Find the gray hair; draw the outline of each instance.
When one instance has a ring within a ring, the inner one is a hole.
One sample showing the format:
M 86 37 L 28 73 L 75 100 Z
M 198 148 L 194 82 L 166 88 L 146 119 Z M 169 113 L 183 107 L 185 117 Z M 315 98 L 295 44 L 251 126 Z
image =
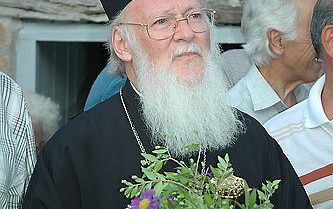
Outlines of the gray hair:
M 331 24 L 333 24 L 333 1 L 331 0 L 318 0 L 314 8 L 313 13 L 310 32 L 311 32 L 311 37 L 314 48 L 319 56 L 321 57 L 322 55 L 322 48 L 321 37 L 322 31 L 326 25 Z
M 112 43 L 112 33 L 113 29 L 117 26 L 121 19 L 125 16 L 126 12 L 126 8 L 121 11 L 111 20 L 110 21 L 108 25 L 109 31 L 109 41 L 106 45 L 108 49 L 109 54 L 109 58 L 108 62 L 109 66 L 110 67 L 109 72 L 121 75 L 125 75 L 124 63 L 123 62 L 116 54 L 113 48 Z M 133 30 L 129 30 L 131 29 L 125 25 L 119 28 L 121 37 L 125 40 L 129 40 L 130 44 L 136 41 L 134 36 L 133 34 Z
M 270 29 L 276 29 L 286 40 L 295 40 L 297 37 L 297 30 L 298 12 L 294 0 L 246 0 L 243 9 L 243 14 L 241 26 L 242 31 L 245 41 L 244 48 L 258 67 L 265 65 L 267 65 L 274 56 L 269 48 L 268 33 Z

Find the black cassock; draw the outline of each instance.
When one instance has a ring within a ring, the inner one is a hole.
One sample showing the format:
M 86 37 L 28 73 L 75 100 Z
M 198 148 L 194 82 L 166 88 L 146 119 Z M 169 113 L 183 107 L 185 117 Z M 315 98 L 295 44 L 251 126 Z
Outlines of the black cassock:
M 23 208 L 28 209 L 76 209 L 80 208 L 89 209 L 123 209 L 131 202 L 118 191 L 124 185 L 120 184 L 121 179 L 129 179 L 132 174 L 140 174 L 140 150 L 130 126 L 120 99 L 120 95 L 118 94 L 88 111 L 82 113 L 58 131 L 48 142 L 40 154 L 25 197 Z M 282 179 L 277 192 L 273 196 L 272 201 L 276 208 L 283 209 L 301 209 L 312 208 L 304 190 L 294 170 L 277 143 L 273 140 L 256 120 L 245 114 L 239 113 L 246 125 L 247 132 L 240 136 L 233 146 L 220 151 L 207 153 L 207 163 L 216 166 L 217 156 L 223 156 L 228 153 L 236 175 L 246 179 L 250 187 L 261 188 L 261 184 L 268 180 Z M 149 133 L 140 116 L 138 96 L 128 81 L 122 90 L 124 100 L 132 120 L 147 151 L 152 151 L 153 147 L 150 142 Z

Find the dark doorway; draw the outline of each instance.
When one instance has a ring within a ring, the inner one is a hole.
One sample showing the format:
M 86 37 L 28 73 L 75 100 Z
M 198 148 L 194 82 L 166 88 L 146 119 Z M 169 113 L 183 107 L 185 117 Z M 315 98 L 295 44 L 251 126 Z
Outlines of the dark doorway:
M 37 42 L 36 73 L 36 92 L 43 95 L 51 98 L 55 102 L 60 105 L 62 119 L 60 125 L 67 123 L 68 119 L 76 115 L 83 110 L 84 105 L 91 86 L 99 73 L 103 69 L 107 62 L 108 56 L 108 52 L 103 43 L 101 42 Z

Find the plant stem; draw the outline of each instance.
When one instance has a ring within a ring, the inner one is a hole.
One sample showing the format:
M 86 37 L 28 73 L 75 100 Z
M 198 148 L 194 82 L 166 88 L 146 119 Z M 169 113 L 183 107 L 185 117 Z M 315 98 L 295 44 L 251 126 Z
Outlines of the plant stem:
M 183 164 L 181 163 L 177 160 L 172 157 L 170 151 L 169 153 L 169 149 L 168 151 L 169 159 L 167 159 L 175 162 L 175 163 L 182 167 L 184 167 L 188 168 L 188 167 L 185 163 Z

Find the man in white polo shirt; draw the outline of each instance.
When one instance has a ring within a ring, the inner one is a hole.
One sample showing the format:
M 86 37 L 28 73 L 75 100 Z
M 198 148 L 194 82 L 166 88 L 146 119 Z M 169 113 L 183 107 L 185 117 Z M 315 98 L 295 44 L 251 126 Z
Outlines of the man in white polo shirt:
M 302 183 L 308 194 L 312 203 L 316 209 L 333 209 L 333 108 L 333 0 L 318 0 L 314 9 L 311 26 L 311 33 L 312 41 L 317 53 L 321 57 L 323 66 L 325 73 L 314 85 L 310 91 L 309 98 L 269 120 L 265 125 L 269 133 L 276 139 L 291 162 L 300 178 Z

